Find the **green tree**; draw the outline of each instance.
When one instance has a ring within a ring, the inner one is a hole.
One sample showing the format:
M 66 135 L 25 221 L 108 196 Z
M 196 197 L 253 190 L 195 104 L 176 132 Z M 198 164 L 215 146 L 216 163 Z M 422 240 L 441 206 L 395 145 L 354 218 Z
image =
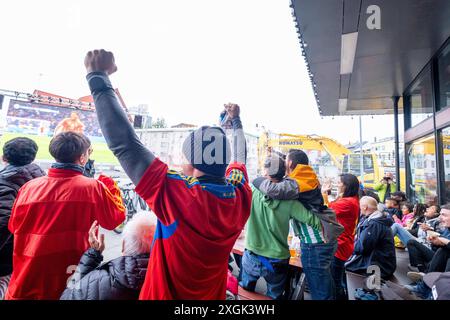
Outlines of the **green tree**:
M 167 128 L 167 124 L 164 118 L 157 118 L 157 120 L 153 123 L 152 124 L 152 128 Z

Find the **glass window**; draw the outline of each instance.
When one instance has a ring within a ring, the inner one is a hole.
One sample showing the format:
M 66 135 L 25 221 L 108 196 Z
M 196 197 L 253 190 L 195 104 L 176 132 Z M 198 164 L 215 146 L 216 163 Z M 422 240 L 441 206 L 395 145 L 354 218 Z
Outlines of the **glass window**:
M 439 110 L 450 106 L 450 43 L 438 57 L 438 67 L 439 89 Z
M 411 112 L 411 127 L 413 127 L 424 120 L 432 116 L 433 112 L 433 102 L 432 83 L 431 70 L 428 66 L 419 76 L 405 95 L 407 103 L 410 108 Z
M 436 202 L 437 192 L 437 179 L 436 168 L 434 168 L 432 164 L 435 160 L 436 153 L 435 146 L 435 139 L 433 135 L 420 139 L 411 144 L 408 149 L 408 156 L 410 167 L 411 178 L 410 191 L 413 202 L 428 203 Z
M 444 168 L 445 178 L 444 176 L 445 184 L 445 202 L 450 202 L 450 127 L 448 127 L 442 130 L 442 144 L 443 148 L 444 164 Z

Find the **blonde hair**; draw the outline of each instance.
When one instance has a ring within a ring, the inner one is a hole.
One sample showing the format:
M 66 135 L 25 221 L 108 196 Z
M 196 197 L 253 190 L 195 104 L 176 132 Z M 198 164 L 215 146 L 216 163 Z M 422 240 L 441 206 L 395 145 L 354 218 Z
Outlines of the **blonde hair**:
M 368 208 L 376 210 L 378 209 L 378 202 L 373 197 L 367 196 L 363 196 L 360 200 L 360 204 L 363 205 L 363 204 L 368 206 Z

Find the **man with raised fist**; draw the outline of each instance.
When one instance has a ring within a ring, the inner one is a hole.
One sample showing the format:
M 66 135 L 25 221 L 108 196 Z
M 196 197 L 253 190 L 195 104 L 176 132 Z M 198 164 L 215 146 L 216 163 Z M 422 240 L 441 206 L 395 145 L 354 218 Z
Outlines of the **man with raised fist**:
M 139 299 L 225 299 L 228 257 L 250 214 L 251 202 L 251 191 L 245 166 L 246 158 L 245 139 L 237 105 L 227 106 L 226 111 L 234 129 L 233 156 L 229 142 L 222 128 L 204 126 L 192 132 L 183 143 L 182 150 L 185 160 L 182 174 L 171 170 L 141 143 L 119 103 L 108 76 L 117 71 L 113 54 L 104 50 L 95 50 L 87 53 L 85 60 L 88 81 L 94 100 L 100 126 L 108 145 L 120 162 L 125 171 L 136 186 L 137 193 L 144 198 L 158 219 L 147 275 Z

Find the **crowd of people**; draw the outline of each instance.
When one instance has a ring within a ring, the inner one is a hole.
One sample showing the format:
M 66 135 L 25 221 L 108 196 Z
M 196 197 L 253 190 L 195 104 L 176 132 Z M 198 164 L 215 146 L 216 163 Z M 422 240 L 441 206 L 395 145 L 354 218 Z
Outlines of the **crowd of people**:
M 425 299 L 448 297 L 449 287 L 440 284 L 450 271 L 450 205 L 411 204 L 404 193 L 397 191 L 392 175 L 387 174 L 377 187 L 378 193 L 363 189 L 357 177 L 349 173 L 339 176 L 338 197 L 330 201 L 331 185 L 321 185 L 303 150 L 291 150 L 285 155 L 279 153 L 270 155 L 264 162 L 265 175 L 250 182 L 245 167 L 247 151 L 238 104 L 226 104 L 222 115 L 224 128 L 204 126 L 190 133 L 181 147 L 185 162 L 181 172 L 172 171 L 140 142 L 116 96 L 108 76 L 117 70 L 112 53 L 95 49 L 86 55 L 87 80 L 94 98 L 99 124 L 107 143 L 136 187 L 136 191 L 148 204 L 152 212 L 141 212 L 128 222 L 123 233 L 121 257 L 103 263 L 104 235 L 99 232 L 99 227 L 112 230 L 124 221 L 125 212 L 119 188 L 111 178 L 101 175 L 96 179 L 85 172 L 92 149 L 89 138 L 81 133 L 65 131 L 54 136 L 49 145 L 49 152 L 55 160 L 47 174 L 33 163 L 38 148 L 35 142 L 27 138 L 16 138 L 4 144 L 3 159 L 7 165 L 0 173 L 0 299 L 54 299 L 71 300 L 150 299 L 154 300 L 191 299 L 226 299 L 230 252 L 242 231 L 246 229 L 246 246 L 240 265 L 239 286 L 254 292 L 258 278 L 263 277 L 267 284 L 267 295 L 273 299 L 285 299 L 289 277 L 290 251 L 288 241 L 290 227 L 300 240 L 300 259 L 312 300 L 346 300 L 349 295 L 346 279 L 347 271 L 368 276 L 370 267 L 378 266 L 382 279 L 390 280 L 397 268 L 396 247 L 404 247 L 409 253 L 412 284 L 404 287 L 418 297 Z M 229 143 L 224 131 L 225 126 L 233 130 L 233 144 Z
M 95 112 L 86 110 L 77 110 L 72 108 L 47 105 L 24 102 L 19 102 L 13 100 L 8 110 L 7 115 L 8 130 L 18 133 L 44 134 L 52 136 L 60 123 L 66 119 L 69 119 L 74 116 L 71 114 L 75 113 L 83 125 L 83 133 L 88 136 L 93 137 L 102 137 L 102 135 L 96 116 Z

